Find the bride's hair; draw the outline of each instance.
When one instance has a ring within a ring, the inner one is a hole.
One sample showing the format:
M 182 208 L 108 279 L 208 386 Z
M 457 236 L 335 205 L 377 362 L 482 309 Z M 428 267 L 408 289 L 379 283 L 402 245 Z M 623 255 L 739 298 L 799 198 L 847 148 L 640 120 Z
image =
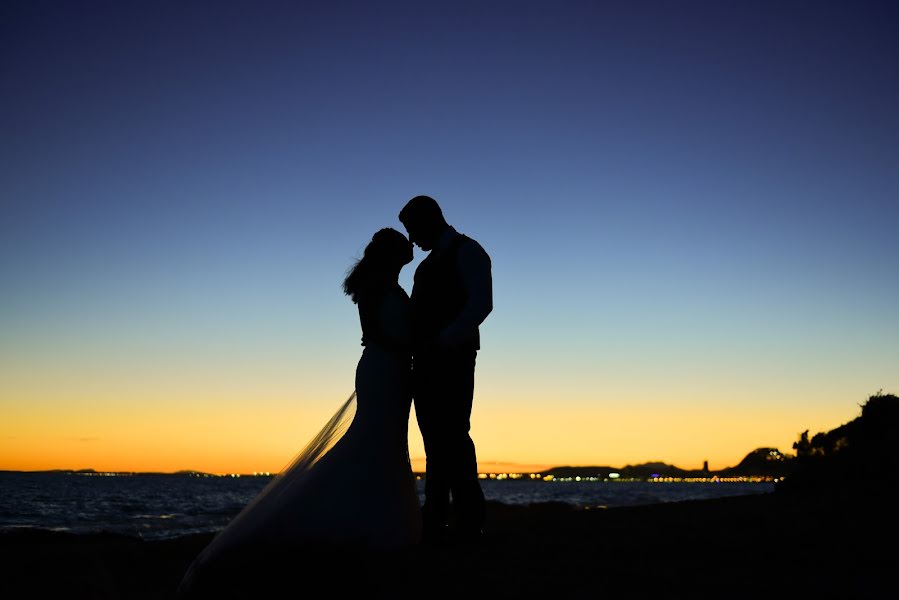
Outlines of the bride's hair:
M 383 228 L 376 232 L 364 250 L 363 255 L 349 270 L 343 282 L 343 290 L 356 304 L 364 296 L 378 292 L 394 282 L 399 267 L 410 262 L 412 257 L 411 244 L 404 234 L 392 228 Z

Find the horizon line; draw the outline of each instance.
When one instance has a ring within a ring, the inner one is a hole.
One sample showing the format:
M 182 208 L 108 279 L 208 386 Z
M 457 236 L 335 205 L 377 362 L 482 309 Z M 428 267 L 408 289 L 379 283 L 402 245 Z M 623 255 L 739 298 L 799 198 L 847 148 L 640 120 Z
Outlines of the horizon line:
M 116 469 L 110 470 L 89 468 L 57 468 L 35 469 L 0 469 L 0 473 L 51 473 L 55 472 L 66 473 L 128 474 L 133 475 L 145 474 L 150 475 L 182 475 L 189 474 L 206 475 L 220 477 L 235 477 L 276 476 L 280 472 L 272 471 L 236 472 L 218 472 L 189 469 L 181 469 L 173 471 L 149 470 L 124 470 Z M 683 468 L 673 464 L 662 461 L 648 461 L 641 463 L 629 463 L 623 466 L 617 466 L 598 464 L 519 465 L 522 469 L 488 470 L 478 469 L 478 475 L 501 474 L 536 474 L 563 468 L 580 468 L 623 469 L 656 465 L 672 468 L 687 472 L 703 472 L 712 473 L 735 468 L 736 465 L 723 467 L 719 469 Z M 412 473 L 416 475 L 424 475 L 426 470 L 412 469 Z M 493 462 L 484 464 L 497 464 L 515 466 L 516 463 Z M 542 468 L 533 468 L 538 466 Z

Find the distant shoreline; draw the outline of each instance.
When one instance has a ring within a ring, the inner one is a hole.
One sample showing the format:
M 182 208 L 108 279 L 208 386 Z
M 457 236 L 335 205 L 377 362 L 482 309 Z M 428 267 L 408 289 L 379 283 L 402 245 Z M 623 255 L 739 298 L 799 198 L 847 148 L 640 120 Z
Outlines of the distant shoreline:
M 528 465 L 493 461 L 479 464 L 479 476 L 483 479 L 493 479 L 501 476 L 512 479 L 522 477 L 533 478 L 537 476 L 555 478 L 601 478 L 629 480 L 644 480 L 664 477 L 697 478 L 767 477 L 773 479 L 789 474 L 794 457 L 773 448 L 762 447 L 749 452 L 736 466 L 713 470 L 707 469 L 707 462 L 702 469 L 684 469 L 662 461 L 656 461 L 618 467 L 607 465 L 568 465 L 548 466 L 542 469 L 522 468 Z M 235 477 L 276 476 L 276 472 L 262 472 L 240 473 L 236 472 L 216 473 L 187 469 L 172 472 L 152 471 L 109 471 L 90 468 L 76 469 L 6 470 L 0 469 L 0 473 L 65 473 L 95 475 L 186 475 L 208 477 Z M 421 464 L 424 459 L 413 459 L 413 474 L 417 477 L 424 477 L 425 473 Z M 493 464 L 493 468 L 481 468 Z
M 705 482 L 714 481 L 750 481 L 777 482 L 785 477 L 763 473 L 754 473 L 750 472 L 734 473 L 732 469 L 717 471 L 692 471 L 656 469 L 657 472 L 648 473 L 644 466 L 617 468 L 606 467 L 554 467 L 543 471 L 529 472 L 479 472 L 479 480 L 574 481 L 606 481 L 610 482 L 651 481 Z M 103 471 L 91 469 L 51 469 L 47 470 L 0 470 L 0 474 L 57 474 L 87 476 L 123 477 L 132 476 L 180 476 L 210 478 L 230 478 L 275 477 L 277 473 L 266 472 L 248 473 L 212 473 L 197 471 L 160 472 L 154 471 Z M 426 477 L 426 472 L 413 471 L 413 475 L 418 479 Z

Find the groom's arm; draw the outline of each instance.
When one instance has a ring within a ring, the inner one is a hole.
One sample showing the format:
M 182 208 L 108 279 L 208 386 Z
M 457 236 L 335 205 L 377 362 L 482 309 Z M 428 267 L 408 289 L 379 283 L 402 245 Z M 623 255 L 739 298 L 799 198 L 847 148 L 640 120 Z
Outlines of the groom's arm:
M 467 301 L 458 318 L 442 331 L 438 338 L 438 345 L 451 348 L 458 347 L 475 336 L 478 328 L 493 310 L 492 291 L 492 271 L 491 258 L 475 240 L 468 240 L 458 249 L 458 259 L 462 282 L 467 294 Z

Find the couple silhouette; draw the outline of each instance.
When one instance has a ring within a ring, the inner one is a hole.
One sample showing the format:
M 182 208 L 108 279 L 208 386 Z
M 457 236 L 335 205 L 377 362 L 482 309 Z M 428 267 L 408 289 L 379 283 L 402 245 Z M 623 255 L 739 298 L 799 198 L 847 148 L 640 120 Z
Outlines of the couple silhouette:
M 398 215 L 409 236 L 389 227 L 377 231 L 343 281 L 343 290 L 358 307 L 363 352 L 356 368 L 354 391 L 321 431 L 193 560 L 178 589 L 179 597 L 198 596 L 200 591 L 221 587 L 223 574 L 247 564 L 249 557 L 272 557 L 328 549 L 392 550 L 418 545 L 476 544 L 484 533 L 485 501 L 478 477 L 475 446 L 469 434 L 476 358 L 480 345 L 479 327 L 492 310 L 491 259 L 480 244 L 448 224 L 438 203 L 430 196 L 417 196 L 408 201 Z M 408 421 L 413 401 L 426 455 L 425 502 L 420 504 L 408 452 Z M 411 298 L 397 281 L 402 268 L 413 260 L 413 243 L 429 254 L 416 269 Z

